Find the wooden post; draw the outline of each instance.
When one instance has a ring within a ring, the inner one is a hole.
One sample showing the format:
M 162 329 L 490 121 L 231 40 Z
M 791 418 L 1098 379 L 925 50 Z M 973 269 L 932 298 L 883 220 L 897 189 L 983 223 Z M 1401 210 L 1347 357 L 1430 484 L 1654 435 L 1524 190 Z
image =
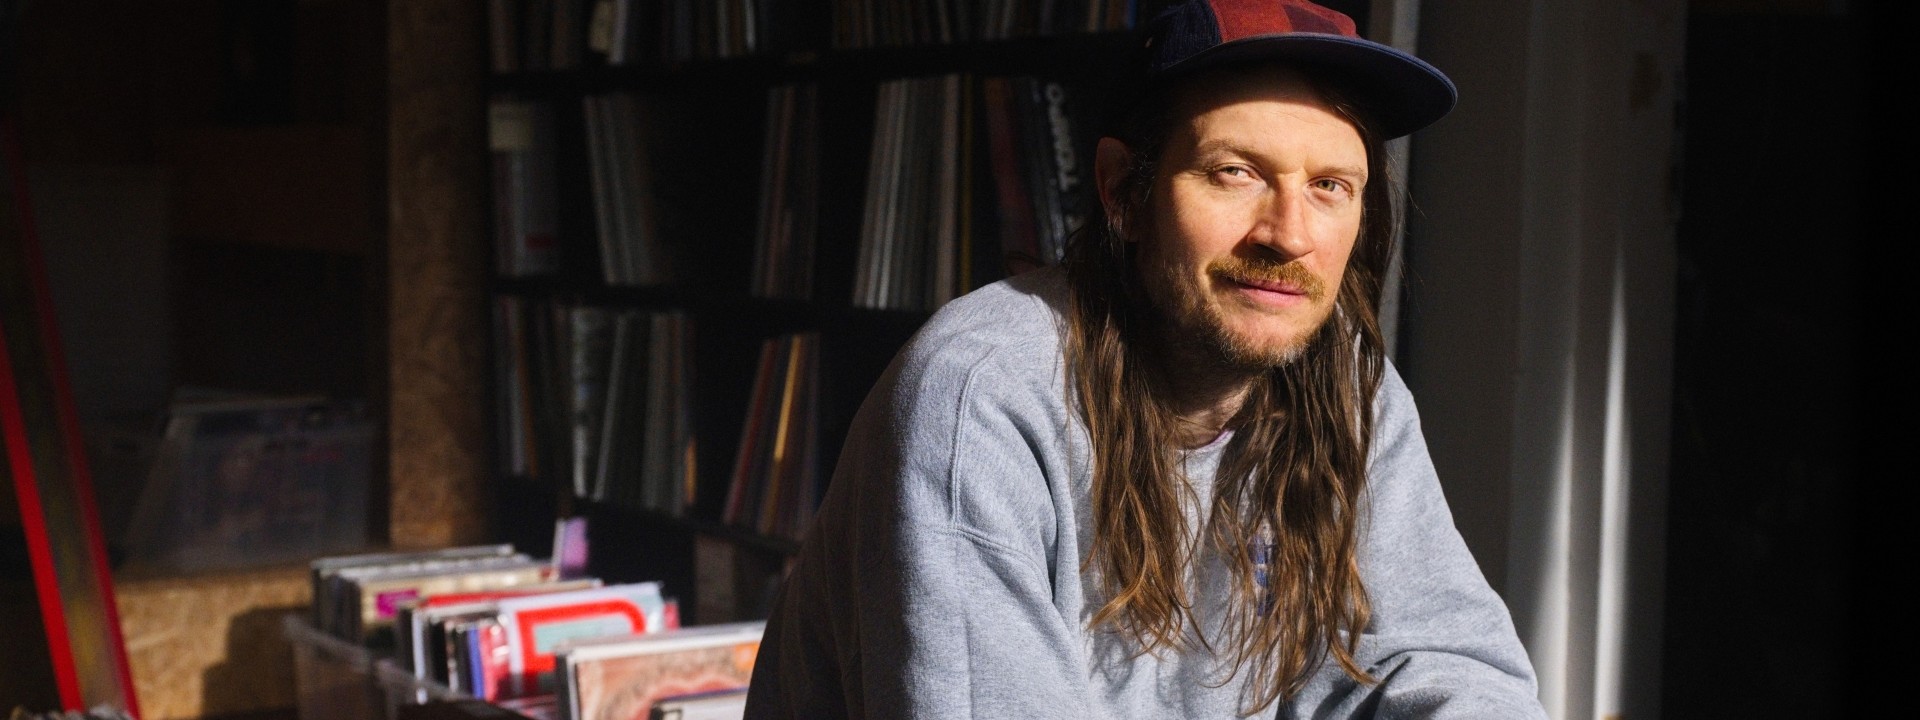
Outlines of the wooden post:
M 412 0 L 388 3 L 388 294 L 390 541 L 395 547 L 437 547 L 483 540 L 490 515 L 486 466 L 487 332 L 484 301 L 486 258 L 485 197 L 484 4 L 465 0 Z

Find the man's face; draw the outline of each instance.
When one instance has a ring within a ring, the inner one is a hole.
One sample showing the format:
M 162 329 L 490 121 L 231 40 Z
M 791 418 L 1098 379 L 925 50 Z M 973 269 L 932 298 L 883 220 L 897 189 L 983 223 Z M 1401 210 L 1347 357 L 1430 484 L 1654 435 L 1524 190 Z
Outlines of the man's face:
M 1151 226 L 1136 254 L 1150 299 L 1171 323 L 1172 338 L 1203 342 L 1219 360 L 1243 369 L 1273 367 L 1296 359 L 1332 311 L 1362 221 L 1362 193 L 1367 179 L 1367 150 L 1358 129 L 1336 112 L 1296 75 L 1275 69 L 1212 81 L 1185 93 L 1176 105 L 1178 122 L 1162 153 L 1158 177 L 1151 197 Z

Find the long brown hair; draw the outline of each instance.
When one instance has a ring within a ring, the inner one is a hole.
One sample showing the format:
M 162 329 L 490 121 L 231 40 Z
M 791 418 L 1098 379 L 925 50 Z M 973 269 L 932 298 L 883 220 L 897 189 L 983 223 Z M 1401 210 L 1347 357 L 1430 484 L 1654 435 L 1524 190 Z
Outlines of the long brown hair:
M 1086 566 L 1109 599 L 1089 621 L 1094 626 L 1109 625 L 1136 641 L 1142 654 L 1200 648 L 1230 656 L 1234 675 L 1250 672 L 1244 704 L 1250 714 L 1294 695 L 1328 657 L 1361 683 L 1375 681 L 1354 660 L 1358 639 L 1372 615 L 1357 563 L 1358 525 L 1373 423 L 1372 402 L 1383 372 L 1385 351 L 1377 317 L 1380 281 L 1398 230 L 1382 143 L 1368 131 L 1362 116 L 1323 81 L 1319 93 L 1359 127 L 1368 150 L 1369 180 L 1363 192 L 1363 220 L 1333 311 L 1299 360 L 1271 369 L 1255 382 L 1237 416 L 1215 482 L 1206 541 L 1232 571 L 1231 593 L 1218 651 L 1198 628 L 1186 580 L 1200 550 L 1182 509 L 1185 482 L 1179 468 L 1178 420 L 1147 345 L 1156 315 L 1147 304 L 1130 239 L 1151 225 L 1148 200 L 1158 177 L 1157 161 L 1175 125 L 1173 89 L 1153 89 L 1107 132 L 1127 144 L 1132 157 L 1109 212 L 1098 214 L 1069 241 L 1062 260 L 1072 296 L 1066 355 L 1077 407 L 1092 437 L 1092 512 L 1095 532 Z

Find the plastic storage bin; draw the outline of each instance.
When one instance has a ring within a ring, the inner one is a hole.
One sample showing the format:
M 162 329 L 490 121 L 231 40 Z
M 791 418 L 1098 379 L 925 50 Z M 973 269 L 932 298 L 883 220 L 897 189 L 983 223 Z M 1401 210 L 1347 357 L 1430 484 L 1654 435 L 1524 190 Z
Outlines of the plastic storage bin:
M 300 720 L 398 720 L 399 707 L 446 699 L 462 699 L 470 697 L 444 686 L 414 677 L 390 658 L 378 656 L 367 648 L 316 630 L 305 615 L 295 613 L 283 616 L 283 630 L 293 649 L 296 680 L 296 709 Z
M 359 551 L 368 546 L 368 519 L 375 427 L 362 401 L 309 398 L 269 398 L 174 403 L 164 434 L 125 531 L 126 565 L 149 573 L 168 574 L 278 565 L 326 555 Z

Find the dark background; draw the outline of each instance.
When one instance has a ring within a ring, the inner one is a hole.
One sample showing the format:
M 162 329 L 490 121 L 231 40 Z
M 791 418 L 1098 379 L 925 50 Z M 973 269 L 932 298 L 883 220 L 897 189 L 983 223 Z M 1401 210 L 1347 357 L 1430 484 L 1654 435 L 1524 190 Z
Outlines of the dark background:
M 1911 621 L 1893 579 L 1912 566 L 1902 525 L 1906 512 L 1888 491 L 1913 475 L 1893 453 L 1907 444 L 1904 401 L 1910 397 L 1900 358 L 1911 321 L 1911 266 L 1887 254 L 1913 236 L 1904 210 L 1913 204 L 1913 143 L 1899 103 L 1912 101 L 1913 76 L 1897 49 L 1907 3 L 1855 3 L 1839 12 L 1695 11 L 1688 22 L 1682 132 L 1683 207 L 1679 227 L 1671 482 L 1668 524 L 1663 711 L 1667 717 L 1867 717 L 1886 712 L 1894 684 L 1884 679 L 1889 651 L 1911 637 Z

